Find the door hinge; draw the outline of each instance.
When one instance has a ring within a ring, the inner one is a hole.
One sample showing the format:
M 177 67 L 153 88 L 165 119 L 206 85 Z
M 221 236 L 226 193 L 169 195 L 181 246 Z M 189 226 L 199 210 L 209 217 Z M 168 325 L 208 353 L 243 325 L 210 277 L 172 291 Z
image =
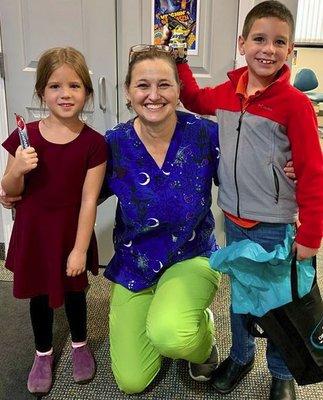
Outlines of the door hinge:
M 4 79 L 5 77 L 4 61 L 4 56 L 2 52 L 0 52 L 0 77 Z

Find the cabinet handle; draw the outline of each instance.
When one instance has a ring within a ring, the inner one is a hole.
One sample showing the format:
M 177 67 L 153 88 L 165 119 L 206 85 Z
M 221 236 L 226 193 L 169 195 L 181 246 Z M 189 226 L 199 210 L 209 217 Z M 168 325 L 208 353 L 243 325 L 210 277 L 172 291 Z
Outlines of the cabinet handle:
M 104 112 L 106 112 L 106 84 L 105 77 L 100 77 L 99 80 L 98 85 L 99 101 L 99 105 L 100 109 Z

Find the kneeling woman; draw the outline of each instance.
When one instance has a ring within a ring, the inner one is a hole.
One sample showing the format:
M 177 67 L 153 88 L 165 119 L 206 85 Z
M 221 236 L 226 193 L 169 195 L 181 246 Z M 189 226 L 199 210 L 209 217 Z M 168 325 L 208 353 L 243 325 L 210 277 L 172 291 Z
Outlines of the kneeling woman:
M 211 303 L 220 282 L 220 275 L 209 267 L 208 256 L 218 248 L 214 235 L 214 220 L 211 210 L 211 195 L 212 179 L 217 180 L 219 149 L 217 125 L 210 121 L 188 113 L 176 112 L 180 89 L 176 66 L 166 47 L 140 46 L 131 49 L 129 68 L 125 83 L 128 102 L 137 115 L 134 119 L 119 125 L 105 134 L 110 154 L 110 162 L 104 188 L 118 197 L 118 203 L 114 236 L 115 254 L 105 272 L 105 276 L 112 281 L 111 306 L 109 320 L 112 369 L 119 388 L 128 394 L 141 392 L 150 384 L 160 370 L 162 356 L 189 361 L 190 376 L 198 380 L 209 380 L 217 362 L 217 351 L 214 341 L 214 330 L 212 314 L 207 308 Z

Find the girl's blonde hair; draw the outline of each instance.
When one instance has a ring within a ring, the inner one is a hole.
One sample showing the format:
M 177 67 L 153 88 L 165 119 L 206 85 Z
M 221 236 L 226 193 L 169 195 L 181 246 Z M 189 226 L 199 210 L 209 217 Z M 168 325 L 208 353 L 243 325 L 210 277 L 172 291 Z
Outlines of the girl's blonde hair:
M 75 71 L 82 81 L 86 90 L 87 100 L 91 99 L 93 102 L 93 87 L 88 68 L 84 56 L 77 50 L 71 47 L 55 47 L 44 52 L 40 57 L 37 68 L 36 75 L 35 93 L 43 106 L 43 95 L 48 81 L 53 72 L 64 64 L 68 65 Z

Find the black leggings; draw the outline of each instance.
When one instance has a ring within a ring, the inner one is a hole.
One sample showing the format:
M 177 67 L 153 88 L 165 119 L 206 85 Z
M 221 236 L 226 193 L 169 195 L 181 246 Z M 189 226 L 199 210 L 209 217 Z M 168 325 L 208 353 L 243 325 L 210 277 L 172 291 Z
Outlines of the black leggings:
M 52 343 L 53 335 L 52 331 L 53 327 L 53 310 L 50 306 L 49 308 L 48 295 L 42 295 L 30 299 L 30 311 L 31 321 L 35 339 L 36 350 L 43 352 L 49 351 L 52 347 Z M 87 334 L 87 319 L 86 296 L 84 291 L 79 292 L 69 292 L 65 294 L 65 310 L 69 325 L 72 339 L 73 342 L 82 342 L 86 340 Z

